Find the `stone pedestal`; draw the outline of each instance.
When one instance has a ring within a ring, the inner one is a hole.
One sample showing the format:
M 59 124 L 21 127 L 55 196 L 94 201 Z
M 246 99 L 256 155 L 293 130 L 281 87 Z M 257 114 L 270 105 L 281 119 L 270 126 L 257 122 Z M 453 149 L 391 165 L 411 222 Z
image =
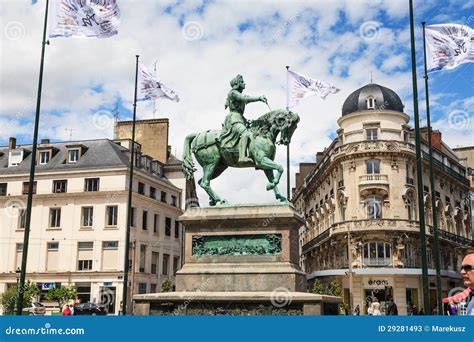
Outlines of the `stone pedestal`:
M 206 208 L 189 208 L 179 219 L 185 226 L 185 245 L 184 266 L 176 273 L 176 292 L 140 295 L 134 295 L 134 314 L 219 314 L 244 315 L 277 314 L 290 315 L 307 314 L 314 315 L 333 312 L 337 314 L 337 305 L 340 301 L 339 297 L 322 296 L 306 293 L 306 280 L 305 275 L 298 266 L 299 252 L 299 243 L 298 230 L 304 222 L 291 205 L 265 205 L 229 206 Z

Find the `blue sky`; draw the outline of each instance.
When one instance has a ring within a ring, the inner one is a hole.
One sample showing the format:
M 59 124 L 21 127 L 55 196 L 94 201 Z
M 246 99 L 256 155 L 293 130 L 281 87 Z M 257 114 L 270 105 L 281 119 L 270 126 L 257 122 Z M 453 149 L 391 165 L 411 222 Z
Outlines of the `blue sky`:
M 220 127 L 225 115 L 223 106 L 230 79 L 240 72 L 246 80 L 248 95 L 266 95 L 272 108 L 285 107 L 285 65 L 308 76 L 326 81 L 340 88 L 341 92 L 324 101 L 315 97 L 307 99 L 295 109 L 301 115 L 302 123 L 295 134 L 292 156 L 292 172 L 296 171 L 298 162 L 313 160 L 316 152 L 328 146 L 338 127 L 337 122 L 343 102 L 352 91 L 370 82 L 371 74 L 374 82 L 395 90 L 401 97 L 410 116 L 413 112 L 408 11 L 408 0 L 280 1 L 130 1 L 118 0 L 123 15 L 119 34 L 109 39 L 55 39 L 47 46 L 40 137 L 60 141 L 69 139 L 69 129 L 73 129 L 72 139 L 113 138 L 113 107 L 118 103 L 121 120 L 130 118 L 133 93 L 134 55 L 140 53 L 142 62 L 150 68 L 157 60 L 158 76 L 180 94 L 181 102 L 157 101 L 157 117 L 170 117 L 170 143 L 180 156 L 184 136 L 191 132 Z M 36 94 L 44 1 L 17 0 L 0 4 L 2 31 L 0 110 L 0 145 L 5 145 L 9 136 L 16 136 L 20 144 L 31 143 Z M 430 95 L 433 126 L 442 130 L 444 139 L 452 146 L 473 145 L 474 62 L 451 70 L 430 74 Z M 420 116 L 425 117 L 421 20 L 433 24 L 451 22 L 474 27 L 474 1 L 457 0 L 433 1 L 415 1 L 416 45 Z M 257 178 L 251 185 L 237 183 L 231 199 L 238 201 L 254 190 L 257 202 L 271 200 L 271 194 L 260 191 L 264 179 Z M 139 103 L 138 118 L 152 118 L 153 103 Z M 247 117 L 252 119 L 266 111 L 264 104 L 252 104 L 247 107 Z M 229 177 L 245 175 L 245 171 L 228 171 Z M 221 191 L 229 184 L 218 180 L 216 186 Z M 278 151 L 277 160 L 284 163 L 284 151 Z

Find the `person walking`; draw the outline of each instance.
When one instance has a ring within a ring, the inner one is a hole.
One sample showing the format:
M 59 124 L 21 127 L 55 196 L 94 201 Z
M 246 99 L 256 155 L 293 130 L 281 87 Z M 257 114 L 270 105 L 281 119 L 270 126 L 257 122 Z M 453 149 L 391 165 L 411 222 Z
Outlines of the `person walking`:
M 360 316 L 360 306 L 358 305 L 357 304 L 354 310 L 354 315 L 359 316 Z
M 381 314 L 380 308 L 380 304 L 377 297 L 374 297 L 373 301 L 370 307 L 370 311 L 371 311 L 373 316 L 380 316 Z
M 70 316 L 72 315 L 71 311 L 68 304 L 67 306 L 66 304 L 66 306 L 62 313 L 64 317 L 65 316 Z
M 474 250 L 471 250 L 464 258 L 462 262 L 461 269 L 461 275 L 463 280 L 466 287 L 471 289 L 469 297 L 467 300 L 468 304 L 467 306 L 466 313 L 468 315 L 474 316 L 474 295 L 473 297 L 474 289 Z
M 393 299 L 393 298 L 390 297 L 389 302 L 387 309 L 387 315 L 398 315 L 398 308 L 396 304 Z

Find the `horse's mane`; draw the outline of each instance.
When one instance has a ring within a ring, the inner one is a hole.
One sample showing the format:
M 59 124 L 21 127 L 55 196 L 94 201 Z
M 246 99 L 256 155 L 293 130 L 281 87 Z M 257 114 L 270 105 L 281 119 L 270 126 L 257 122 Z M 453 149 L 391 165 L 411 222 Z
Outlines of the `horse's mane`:
M 253 121 L 251 129 L 256 133 L 260 132 L 262 130 L 269 129 L 271 126 L 271 119 L 280 113 L 285 112 L 286 112 L 286 110 L 278 109 L 279 110 L 274 110 L 267 113 L 261 116 Z

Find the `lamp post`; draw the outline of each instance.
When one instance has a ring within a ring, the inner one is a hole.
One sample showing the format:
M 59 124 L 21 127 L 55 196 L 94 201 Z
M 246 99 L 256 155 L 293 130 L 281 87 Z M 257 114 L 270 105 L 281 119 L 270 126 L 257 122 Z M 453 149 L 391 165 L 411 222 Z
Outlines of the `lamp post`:
M 17 286 L 18 288 L 19 279 L 20 281 L 21 270 L 18 266 L 15 272 L 16 274 L 16 280 Z

